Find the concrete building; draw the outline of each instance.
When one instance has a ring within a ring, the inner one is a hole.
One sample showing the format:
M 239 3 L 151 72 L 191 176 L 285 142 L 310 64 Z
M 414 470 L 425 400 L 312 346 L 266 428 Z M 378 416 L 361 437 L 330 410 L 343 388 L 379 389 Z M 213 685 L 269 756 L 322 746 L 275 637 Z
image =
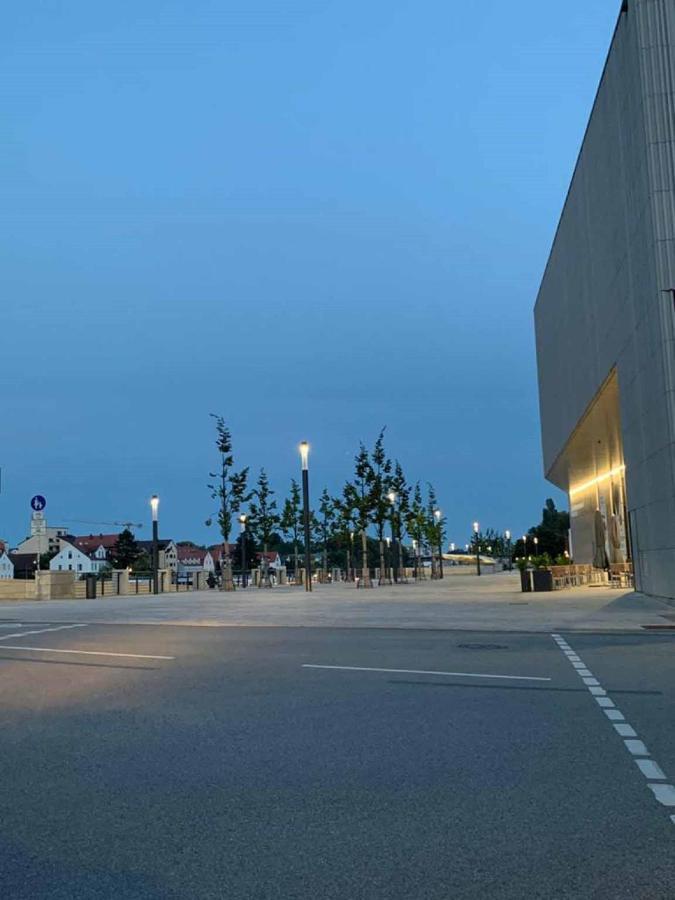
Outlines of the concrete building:
M 56 553 L 60 548 L 60 539 L 68 534 L 67 528 L 60 526 L 48 526 L 43 511 L 32 512 L 30 526 L 31 532 L 30 536 L 24 539 L 15 549 L 15 553 L 39 555 Z
M 622 8 L 535 307 L 536 338 L 545 477 L 570 495 L 572 553 L 576 562 L 633 561 L 637 588 L 651 594 L 675 598 L 675 305 L 675 217 L 675 2 L 671 0 L 627 0 Z

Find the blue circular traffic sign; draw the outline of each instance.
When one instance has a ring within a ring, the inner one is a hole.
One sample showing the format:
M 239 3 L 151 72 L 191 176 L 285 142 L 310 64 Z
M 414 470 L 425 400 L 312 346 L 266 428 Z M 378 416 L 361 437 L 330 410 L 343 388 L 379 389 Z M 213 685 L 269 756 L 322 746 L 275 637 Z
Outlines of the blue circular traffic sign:
M 39 511 L 43 510 L 46 506 L 46 500 L 44 496 L 40 495 L 36 495 L 31 499 L 30 504 L 31 508 L 35 511 Z

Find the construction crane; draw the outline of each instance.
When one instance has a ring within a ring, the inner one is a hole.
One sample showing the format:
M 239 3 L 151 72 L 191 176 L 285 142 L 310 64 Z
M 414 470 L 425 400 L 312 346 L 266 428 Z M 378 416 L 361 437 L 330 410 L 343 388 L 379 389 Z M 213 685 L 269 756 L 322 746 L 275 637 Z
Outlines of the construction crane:
M 129 521 L 122 522 L 122 521 L 109 522 L 101 521 L 66 519 L 65 518 L 64 523 L 69 524 L 82 524 L 93 525 L 116 526 L 123 527 L 127 529 L 136 528 L 143 528 L 143 523 L 136 523 Z

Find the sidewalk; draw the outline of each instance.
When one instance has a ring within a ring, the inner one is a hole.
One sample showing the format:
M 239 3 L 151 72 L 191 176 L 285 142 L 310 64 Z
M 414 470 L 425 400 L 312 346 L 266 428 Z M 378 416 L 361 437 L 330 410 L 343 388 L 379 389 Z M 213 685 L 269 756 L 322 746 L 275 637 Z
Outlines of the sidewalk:
M 429 581 L 356 590 L 353 584 L 316 585 L 310 594 L 298 587 L 250 588 L 232 593 L 206 591 L 150 596 L 106 597 L 95 600 L 19 601 L 0 603 L 0 620 L 36 622 L 93 622 L 117 624 L 173 624 L 177 625 L 451 629 L 541 632 L 562 631 L 640 631 L 644 625 L 675 626 L 675 609 L 662 601 L 636 593 L 605 588 L 580 588 L 548 593 L 522 594 L 517 572 L 477 577 L 469 574 Z

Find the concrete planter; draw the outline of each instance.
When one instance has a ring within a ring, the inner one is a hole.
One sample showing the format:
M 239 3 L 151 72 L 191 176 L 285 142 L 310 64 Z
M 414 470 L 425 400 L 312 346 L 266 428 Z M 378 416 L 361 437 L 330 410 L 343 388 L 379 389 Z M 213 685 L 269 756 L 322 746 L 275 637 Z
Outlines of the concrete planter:
M 553 591 L 553 575 L 549 570 L 543 569 L 536 569 L 532 572 L 533 584 L 533 588 L 534 592 Z

